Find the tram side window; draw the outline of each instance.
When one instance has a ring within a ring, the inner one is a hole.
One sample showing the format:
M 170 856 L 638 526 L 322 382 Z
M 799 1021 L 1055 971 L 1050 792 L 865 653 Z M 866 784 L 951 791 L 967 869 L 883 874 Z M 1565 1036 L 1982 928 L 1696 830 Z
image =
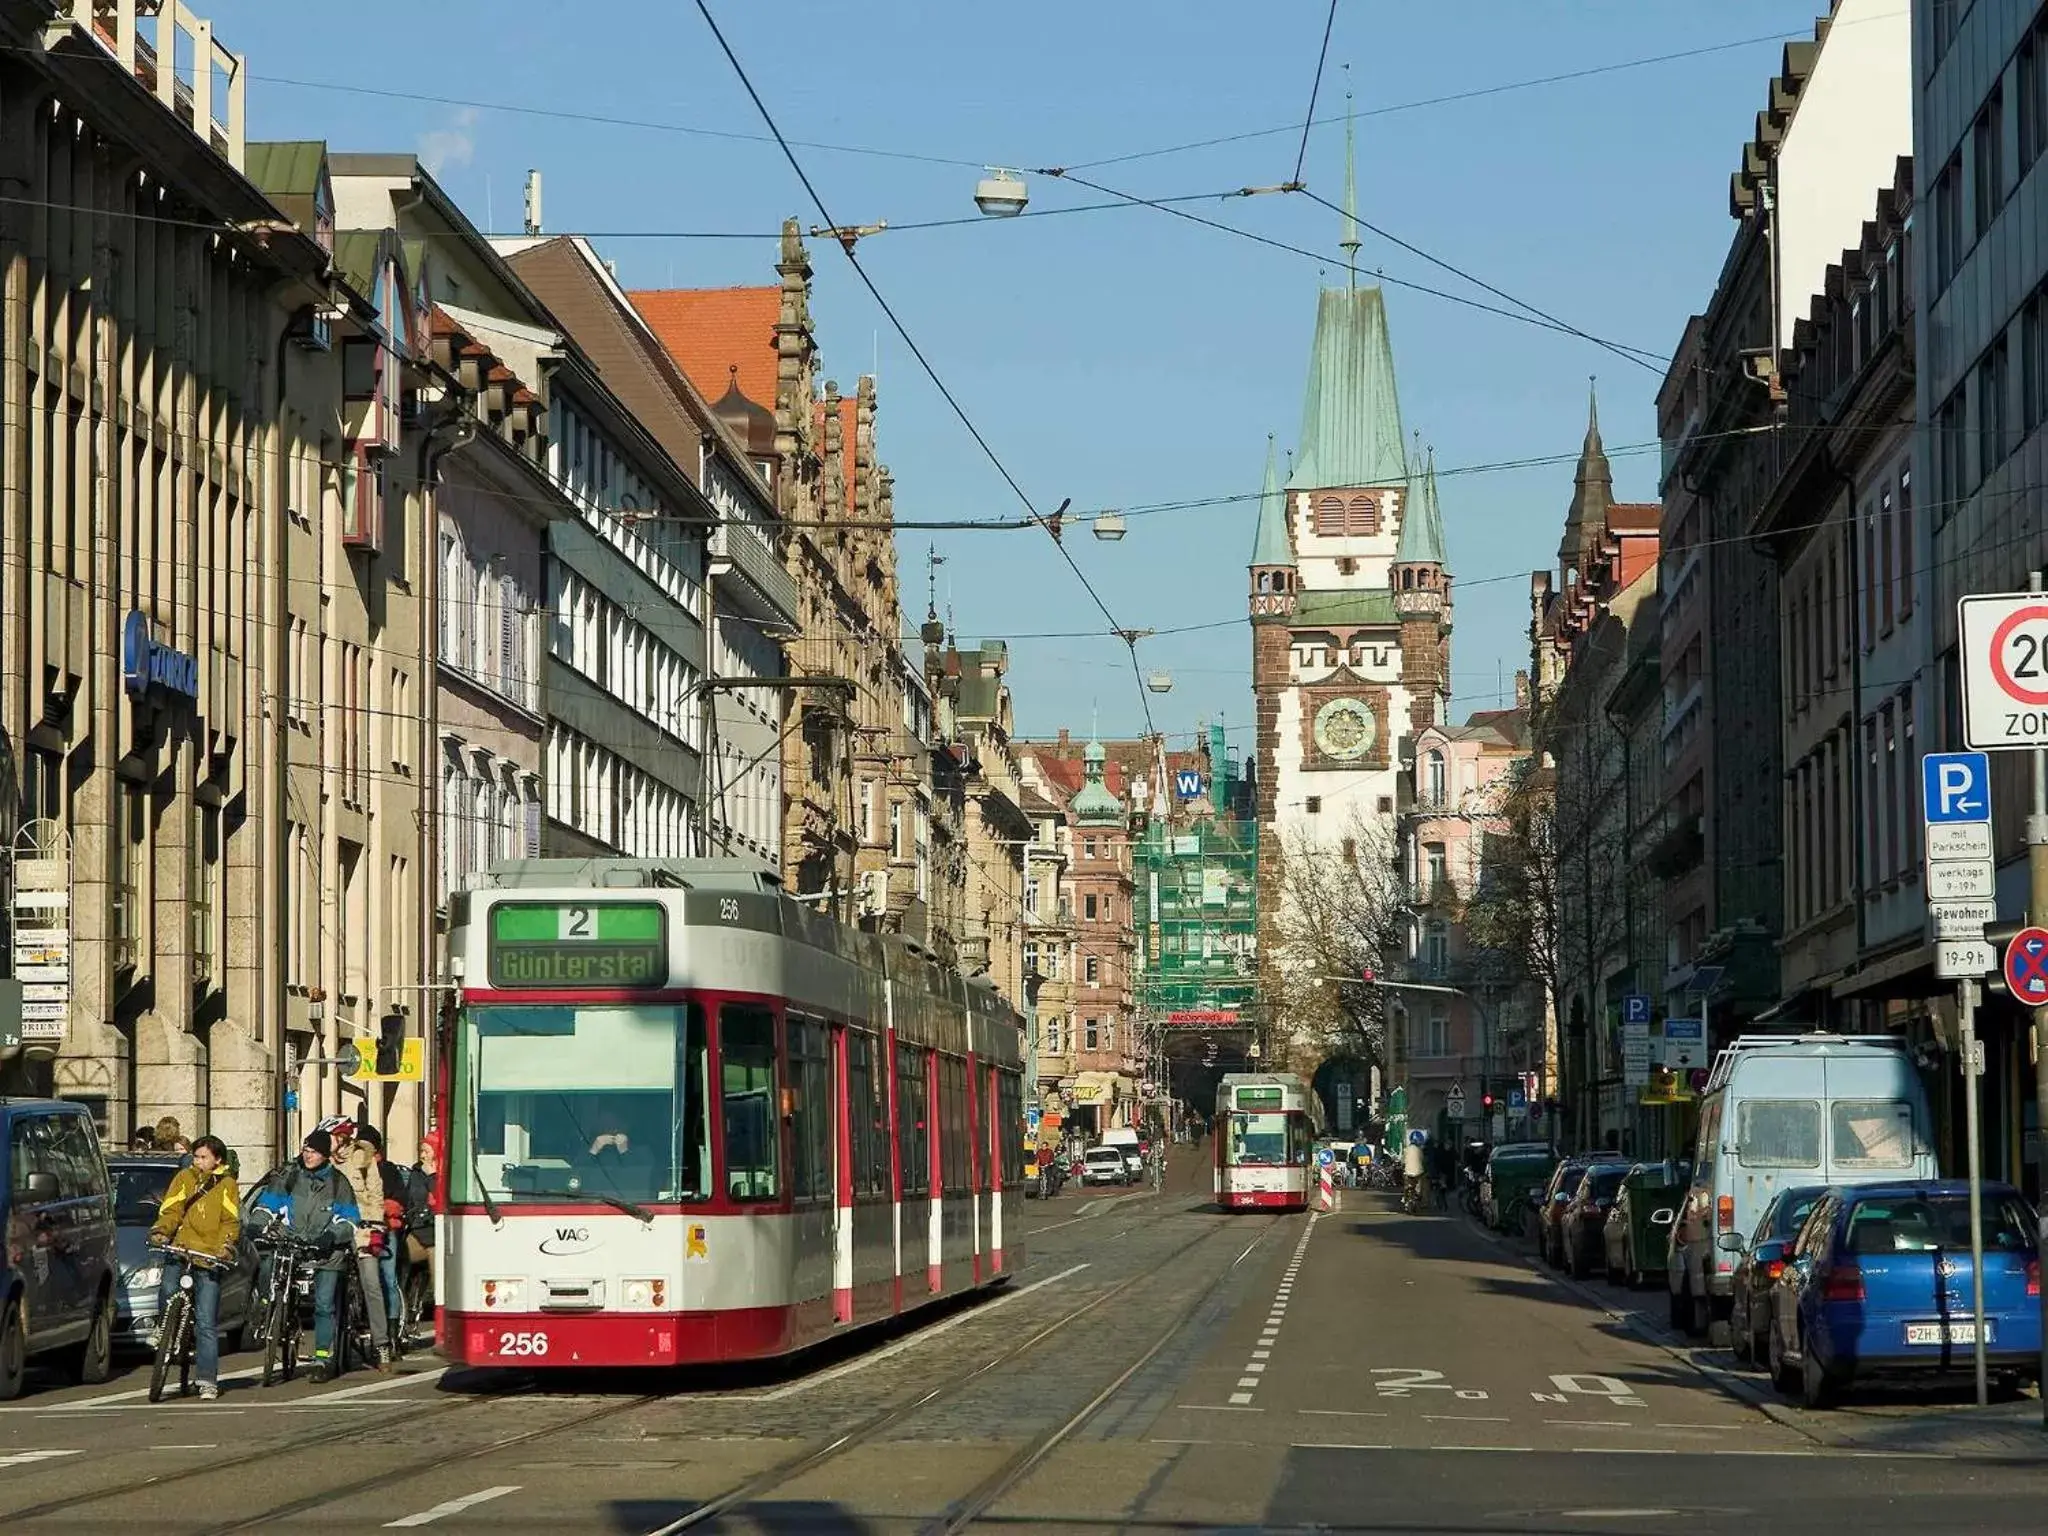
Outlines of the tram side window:
M 921 1049 L 897 1045 L 896 1050 L 897 1096 L 903 1193 L 904 1197 L 928 1195 L 929 1191 L 929 1099 L 927 1087 L 927 1056 Z
M 998 1105 L 997 1127 L 1002 1159 L 1002 1184 L 1019 1183 L 1023 1179 L 1022 1130 L 1023 1123 L 1021 1085 L 1019 1077 L 1007 1072 L 999 1072 L 996 1077 Z
M 941 1146 L 942 1179 L 947 1192 L 965 1189 L 967 1183 L 968 1156 L 967 1152 L 964 1062 L 951 1058 L 941 1058 L 942 1141 Z
M 851 1118 L 853 1182 L 856 1195 L 887 1195 L 889 1191 L 889 1170 L 886 1100 L 876 1069 L 877 1055 L 874 1037 L 856 1030 L 849 1030 L 844 1034 L 847 1056 L 848 1098 L 847 1111 Z
M 771 1010 L 753 1004 L 725 1004 L 720 1013 L 721 1066 L 727 1185 L 730 1198 L 740 1201 L 772 1200 L 778 1197 L 778 1123 L 775 1100 L 775 1025 Z
M 831 1090 L 827 1026 L 817 1021 L 793 1016 L 788 1020 L 793 1161 L 791 1187 L 796 1200 L 830 1200 L 833 1194 L 834 1103 Z

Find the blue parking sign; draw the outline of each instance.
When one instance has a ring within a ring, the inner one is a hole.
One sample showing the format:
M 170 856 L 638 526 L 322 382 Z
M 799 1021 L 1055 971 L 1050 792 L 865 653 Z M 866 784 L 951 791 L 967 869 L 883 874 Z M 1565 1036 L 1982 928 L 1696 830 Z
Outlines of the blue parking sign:
M 1923 818 L 1930 824 L 1990 821 L 1988 754 L 1981 752 L 1928 753 L 1923 759 Z
M 1622 1022 L 1629 1025 L 1650 1023 L 1653 1002 L 1647 994 L 1628 994 L 1622 998 Z

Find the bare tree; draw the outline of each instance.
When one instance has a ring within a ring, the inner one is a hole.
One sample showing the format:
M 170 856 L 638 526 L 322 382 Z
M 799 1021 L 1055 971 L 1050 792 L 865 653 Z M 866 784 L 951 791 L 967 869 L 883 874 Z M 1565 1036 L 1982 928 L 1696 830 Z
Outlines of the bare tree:
M 1390 830 L 1382 821 L 1355 814 L 1343 838 L 1333 841 L 1301 830 L 1284 836 L 1279 854 L 1279 903 L 1275 952 L 1267 958 L 1267 989 L 1276 1021 L 1283 1022 L 1291 1054 L 1344 1052 L 1388 1069 L 1385 1010 L 1382 989 L 1363 983 L 1365 971 L 1386 972 L 1390 962 L 1405 955 L 1407 897 Z

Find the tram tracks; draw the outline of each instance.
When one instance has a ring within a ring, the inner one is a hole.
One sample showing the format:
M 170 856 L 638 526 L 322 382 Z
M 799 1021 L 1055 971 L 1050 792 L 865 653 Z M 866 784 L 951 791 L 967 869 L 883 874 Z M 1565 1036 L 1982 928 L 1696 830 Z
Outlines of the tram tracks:
M 21 1522 L 98 1503 L 164 1490 L 277 1458 L 334 1441 L 337 1433 L 330 1424 L 301 1435 L 264 1441 L 247 1449 L 207 1458 L 174 1471 L 157 1473 L 103 1486 L 76 1489 L 62 1497 L 15 1509 L 0 1510 L 0 1518 L 10 1529 Z M 407 1426 L 465 1416 L 464 1411 L 497 1403 L 508 1397 L 525 1398 L 533 1391 L 526 1385 L 510 1392 L 442 1396 L 429 1403 L 378 1418 L 379 1434 L 405 1430 Z M 317 1405 L 317 1396 L 306 1400 L 309 1405 Z
M 1236 1265 L 1249 1258 L 1283 1218 L 1273 1217 L 1254 1231 L 1238 1216 L 1212 1223 L 1147 1266 L 1077 1304 L 979 1363 L 854 1423 L 833 1437 L 743 1483 L 660 1529 L 663 1533 L 701 1526 L 881 1436 L 1023 1357 L 1175 1266 L 1182 1258 L 1226 1231 L 1253 1239 L 1166 1332 L 1076 1419 L 1059 1430 L 1061 1440 L 1107 1402 L 1168 1344 Z M 570 1435 L 646 1408 L 700 1395 L 672 1388 L 610 1400 L 567 1414 L 539 1414 L 540 1423 L 450 1443 L 435 1433 L 456 1422 L 473 1428 L 478 1410 L 515 1403 L 530 1411 L 550 1400 L 534 1378 L 495 1392 L 441 1393 L 432 1402 L 378 1410 L 374 1429 L 381 1445 L 419 1453 L 380 1466 L 377 1483 L 381 1490 L 501 1455 L 538 1440 Z M 291 1471 L 275 1492 L 286 1496 L 304 1487 L 307 1469 L 322 1466 L 321 1459 L 296 1454 L 348 1438 L 348 1428 L 327 1422 L 307 1431 L 200 1458 L 195 1464 L 97 1486 L 76 1487 L 64 1496 L 0 1512 L 0 1524 L 11 1530 L 32 1521 L 135 1498 L 156 1499 L 203 1479 L 218 1486 L 223 1475 L 268 1464 Z M 195 1536 L 234 1536 L 359 1497 L 356 1483 L 309 1489 L 278 1504 L 252 1510 L 266 1486 L 262 1477 L 247 1477 L 241 1484 L 252 1497 L 222 1523 L 193 1528 Z M 1175 1216 L 1207 1215 L 1200 1202 L 1174 1201 L 1131 1212 L 1145 1228 Z M 1035 1452 L 1032 1466 L 1057 1443 L 1056 1439 Z M 320 1403 L 317 1394 L 304 1402 L 309 1410 Z M 718 1401 L 724 1394 L 713 1390 L 703 1400 Z M 1024 1465 L 1011 1482 L 1029 1472 Z
M 892 1404 L 647 1532 L 645 1536 L 679 1536 L 764 1500 L 782 1488 L 868 1444 L 1042 1346 L 1077 1323 L 1167 1271 L 1184 1256 L 1227 1231 L 1242 1236 L 1244 1227 L 1235 1222 L 1209 1227 L 1162 1258 L 1073 1307 L 997 1354 L 950 1376 L 933 1387 Z M 1023 1445 L 927 1528 L 927 1534 L 963 1531 L 1122 1393 L 1180 1334 L 1232 1276 L 1288 1218 L 1275 1215 L 1264 1220 L 1242 1251 L 1201 1288 L 1146 1347 L 1078 1410 Z

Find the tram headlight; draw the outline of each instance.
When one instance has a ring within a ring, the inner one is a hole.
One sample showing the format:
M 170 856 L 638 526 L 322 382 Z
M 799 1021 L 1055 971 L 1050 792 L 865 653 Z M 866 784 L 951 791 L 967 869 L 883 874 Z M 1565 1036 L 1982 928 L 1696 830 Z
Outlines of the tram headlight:
M 627 1279 L 623 1285 L 624 1305 L 629 1308 L 661 1308 L 665 1306 L 667 1291 L 666 1280 L 661 1278 Z
M 516 1309 L 522 1300 L 523 1281 L 516 1279 L 486 1279 L 482 1282 L 483 1304 L 487 1308 Z

